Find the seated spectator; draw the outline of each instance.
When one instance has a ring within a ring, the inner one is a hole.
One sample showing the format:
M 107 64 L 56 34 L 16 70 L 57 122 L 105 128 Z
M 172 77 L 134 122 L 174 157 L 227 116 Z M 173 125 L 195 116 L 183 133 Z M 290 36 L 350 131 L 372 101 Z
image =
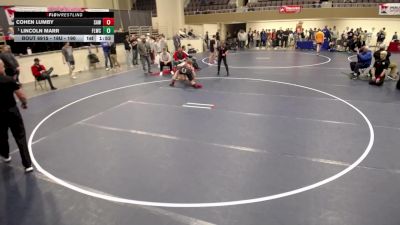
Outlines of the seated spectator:
M 34 59 L 34 63 L 31 67 L 32 74 L 34 75 L 36 80 L 39 81 L 43 80 L 47 80 L 50 86 L 51 90 L 56 90 L 57 88 L 53 86 L 53 84 L 50 75 L 52 73 L 53 69 L 52 67 L 48 70 L 46 70 L 45 66 L 41 64 L 40 65 L 40 60 L 37 58 Z
M 371 71 L 372 77 L 369 83 L 371 85 L 381 86 L 383 83 L 385 79 L 385 75 L 388 68 L 390 62 L 389 61 L 387 58 L 387 52 L 385 51 L 381 51 L 380 54 L 380 59 L 376 61 L 375 62 L 373 67 Z
M 179 47 L 177 51 L 175 52 L 173 56 L 174 60 L 174 64 L 176 65 L 181 63 L 187 59 L 188 57 L 188 55 L 183 51 L 182 47 Z
M 196 70 L 199 70 L 200 68 L 197 62 L 197 58 L 192 55 L 189 54 L 186 50 L 186 46 L 182 46 L 182 50 L 188 57 L 192 62 L 193 66 Z M 188 44 L 189 48 L 189 52 L 191 52 L 195 51 L 193 47 L 192 49 L 190 46 L 190 44 Z
M 357 62 L 351 62 L 350 65 L 351 69 L 353 73 L 353 79 L 357 79 L 360 74 L 360 73 L 359 69 L 366 68 L 367 68 L 371 65 L 372 57 L 372 52 L 366 47 L 362 47 L 357 55 Z
M 395 80 L 399 78 L 399 73 L 397 68 L 397 64 L 390 60 L 391 53 L 390 52 L 386 50 L 387 54 L 387 56 L 386 57 L 389 62 L 389 66 L 388 67 L 390 70 L 389 76 L 390 78 Z M 379 49 L 379 50 L 375 51 L 373 56 L 374 56 L 375 61 L 381 60 L 380 59 L 380 53 L 386 49 L 385 45 L 381 45 Z
M 175 74 L 174 73 L 172 69 L 172 58 L 169 52 L 168 53 L 165 47 L 164 49 L 163 47 L 162 52 L 160 55 L 160 76 L 164 75 L 163 74 L 163 67 L 165 66 L 169 66 L 170 72 L 171 74 Z

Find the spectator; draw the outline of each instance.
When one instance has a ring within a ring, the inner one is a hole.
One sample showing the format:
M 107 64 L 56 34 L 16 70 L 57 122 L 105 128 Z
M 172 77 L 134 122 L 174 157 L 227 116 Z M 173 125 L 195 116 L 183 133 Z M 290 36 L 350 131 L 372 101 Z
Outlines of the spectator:
M 165 37 L 162 33 L 159 38 L 160 38 L 160 42 L 159 45 L 160 43 L 160 48 L 162 49 L 164 48 L 169 52 L 168 46 L 166 40 L 165 41 Z
M 290 32 L 289 34 L 289 29 L 286 29 L 286 30 L 282 32 L 282 35 L 281 48 L 285 48 L 288 47 L 288 42 L 289 36 Z
M 146 62 L 147 64 L 147 69 L 149 75 L 151 72 L 151 58 L 150 60 L 151 47 L 149 43 L 147 42 L 146 41 L 145 37 L 142 37 L 140 42 L 138 44 L 138 51 L 140 56 L 141 64 L 142 62 L 143 71 L 146 72 Z
M 209 40 L 210 42 L 208 31 L 206 31 L 204 39 L 204 41 L 207 47 L 208 50 L 209 48 Z
M 247 34 L 243 31 L 245 30 L 240 30 L 240 31 L 237 36 L 238 36 L 239 44 L 239 48 L 242 49 L 245 47 L 245 43 L 247 39 Z
M 266 47 L 267 35 L 266 31 L 263 29 L 262 30 L 260 33 L 261 47 Z
M 175 51 L 177 51 L 180 46 L 181 48 L 181 45 L 180 36 L 178 32 L 174 37 L 173 35 L 173 44 L 174 42 Z
M 376 45 L 377 47 L 381 45 L 384 41 L 386 37 L 386 35 L 385 28 L 384 28 L 378 32 L 377 35 L 377 43 Z
M 18 82 L 19 82 L 19 78 L 20 70 L 19 64 L 17 60 L 13 54 L 12 55 L 11 47 L 7 45 L 3 47 L 2 53 L 0 53 L 0 58 L 3 62 L 5 67 L 5 74 L 8 76 L 12 77 Z
M 385 75 L 389 65 L 389 62 L 386 56 L 387 56 L 387 52 L 385 51 L 381 51 L 380 54 L 380 59 L 376 61 L 375 62 L 373 67 L 371 70 L 372 77 L 369 83 L 371 85 L 381 86 L 384 82 L 385 78 Z
M 392 37 L 392 41 L 397 41 L 398 40 L 398 36 L 396 31 Z
M 120 65 L 118 61 L 116 47 L 116 45 L 114 41 L 110 46 L 110 52 L 111 66 L 112 64 L 114 69 L 115 69 L 117 65 L 120 69 Z
M 177 51 L 175 52 L 173 56 L 175 63 L 175 65 L 179 64 L 185 61 L 188 57 L 188 55 L 184 52 L 182 47 L 179 47 Z
M 350 67 L 353 73 L 352 75 L 353 75 L 352 79 L 356 79 L 359 77 L 360 73 L 359 69 L 366 68 L 367 68 L 371 65 L 372 57 L 372 52 L 365 46 L 366 47 L 362 47 L 357 55 L 357 62 L 352 62 L 350 63 Z
M 46 70 L 45 66 L 41 64 L 40 65 L 40 60 L 37 58 L 34 59 L 34 63 L 31 67 L 31 69 L 32 73 L 37 81 L 46 80 L 47 80 L 51 89 L 52 90 L 56 90 L 57 88 L 53 86 L 53 84 L 50 75 L 52 73 L 53 69 L 52 67 L 48 70 Z
M 69 42 L 66 42 L 63 47 L 62 50 L 62 55 L 63 63 L 65 64 L 67 63 L 69 70 L 69 74 L 72 79 L 76 79 L 77 78 L 73 73 L 73 72 L 75 68 L 75 63 L 73 53 L 73 49 Z
M 132 65 L 134 66 L 138 66 L 138 39 L 137 39 L 136 35 L 133 34 L 131 38 L 130 39 L 132 55 Z
M 216 35 L 213 35 L 211 40 L 210 41 L 210 51 L 209 60 L 209 64 L 214 64 L 215 62 L 215 51 L 217 47 L 215 36 Z
M 169 66 L 170 72 L 171 74 L 175 74 L 174 73 L 172 69 L 172 58 L 170 53 L 168 52 L 167 51 L 165 47 L 164 49 L 163 47 L 162 52 L 160 55 L 160 76 L 164 75 L 163 74 L 163 67 L 165 66 Z
M 113 65 L 110 54 L 111 55 L 110 51 L 111 47 L 109 42 L 102 42 L 101 45 L 103 50 L 105 62 L 105 67 L 107 71 L 111 69 L 109 67 L 113 68 Z M 111 64 L 110 65 L 110 67 L 107 65 Z
M 131 47 L 132 49 L 131 45 L 129 35 L 127 35 L 125 36 L 124 45 L 126 59 L 126 63 L 127 67 L 131 67 L 132 66 L 132 62 L 131 57 L 132 59 Z
M 397 80 L 399 77 L 399 73 L 397 68 L 397 64 L 391 60 L 390 61 L 391 52 L 390 52 L 386 50 L 387 54 L 386 59 L 388 60 L 389 64 L 388 69 L 390 69 L 390 72 L 388 76 L 392 79 Z M 373 54 L 375 61 L 379 61 L 380 59 L 380 53 L 386 49 L 385 45 L 381 45 L 379 49 Z
M 330 41 L 331 39 L 331 34 L 327 26 L 325 26 L 325 28 L 321 31 L 324 33 L 324 37 L 326 41 Z

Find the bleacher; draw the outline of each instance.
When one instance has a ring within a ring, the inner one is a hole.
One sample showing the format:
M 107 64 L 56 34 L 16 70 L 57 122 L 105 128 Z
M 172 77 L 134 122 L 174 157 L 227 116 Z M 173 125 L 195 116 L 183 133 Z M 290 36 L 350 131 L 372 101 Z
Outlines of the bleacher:
M 385 3 L 399 3 L 399 0 L 331 0 L 327 1 L 313 0 L 259 0 L 256 2 L 248 3 L 246 7 L 241 7 L 240 12 L 252 11 L 276 10 L 278 7 L 286 5 L 300 5 L 304 8 L 334 7 L 336 8 L 341 7 L 376 7 L 380 4 Z M 236 12 L 236 5 L 229 4 L 230 0 L 211 0 L 207 1 L 201 0 L 191 0 L 185 9 L 185 15 L 204 14 L 213 13 L 217 13 Z
M 216 12 L 217 11 L 221 13 L 226 12 L 231 12 L 235 11 L 237 5 L 233 4 L 229 4 L 230 0 L 191 0 L 187 6 L 185 8 L 185 15 L 191 14 L 195 14 L 201 12 L 201 14 L 210 13 Z
M 134 5 L 134 9 L 137 10 L 151 11 L 152 13 L 152 17 L 156 17 L 157 16 L 156 1 L 157 0 L 136 0 L 136 3 Z

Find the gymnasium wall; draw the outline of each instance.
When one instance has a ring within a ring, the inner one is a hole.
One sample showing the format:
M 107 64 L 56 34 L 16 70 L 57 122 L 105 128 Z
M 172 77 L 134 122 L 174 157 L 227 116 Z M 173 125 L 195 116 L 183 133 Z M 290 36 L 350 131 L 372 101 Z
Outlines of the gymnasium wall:
M 40 0 L 36 1 L 32 0 L 33 1 L 21 0 L 0 0 L 0 6 L 58 6 L 77 7 L 96 8 L 107 9 L 111 9 L 130 10 L 132 6 L 132 0 Z
M 392 18 L 388 19 L 380 18 L 337 18 L 335 19 L 302 19 L 303 23 L 303 28 L 309 29 L 310 28 L 322 28 L 326 25 L 330 27 L 336 26 L 340 34 L 347 28 L 345 27 L 354 28 L 360 27 L 364 29 L 362 30 L 367 30 L 373 33 L 373 41 L 376 39 L 374 35 L 382 28 L 385 27 L 387 33 L 386 42 L 387 40 L 387 45 L 395 31 L 400 32 L 400 18 Z M 253 30 L 269 29 L 290 28 L 294 29 L 299 20 L 268 20 L 270 21 L 250 22 L 247 23 L 247 31 L 250 27 Z

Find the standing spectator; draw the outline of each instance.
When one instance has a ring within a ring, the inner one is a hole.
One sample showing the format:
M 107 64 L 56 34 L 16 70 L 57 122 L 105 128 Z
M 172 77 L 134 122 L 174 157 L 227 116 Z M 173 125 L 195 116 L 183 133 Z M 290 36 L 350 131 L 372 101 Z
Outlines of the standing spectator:
M 147 62 L 147 70 L 149 75 L 151 72 L 151 61 L 150 56 L 151 48 L 149 43 L 147 42 L 146 41 L 145 37 L 142 37 L 141 40 L 142 41 L 138 43 L 138 51 L 140 56 L 141 64 L 142 62 L 143 71 L 146 72 L 146 65 L 145 65 Z
M 239 48 L 242 49 L 245 47 L 245 43 L 247 39 L 247 34 L 243 31 L 245 30 L 240 30 L 240 31 L 237 36 L 238 36 L 239 44 Z
M 376 46 L 379 47 L 384 41 L 386 37 L 385 28 L 384 28 L 378 32 L 377 35 L 377 42 Z
M 124 45 L 126 59 L 126 63 L 127 67 L 131 67 L 132 66 L 132 62 L 131 57 L 132 59 L 131 47 L 129 35 L 127 35 L 125 36 Z
M 325 38 L 324 37 L 324 33 L 320 30 L 322 29 L 318 29 L 317 33 L 315 35 L 315 39 L 317 46 L 317 55 L 319 55 L 321 48 L 321 47 L 323 43 Z
M 5 74 L 8 76 L 12 77 L 18 82 L 19 82 L 19 78 L 20 70 L 19 64 L 16 58 L 15 57 L 12 53 L 10 46 L 7 45 L 3 47 L 3 50 L 1 54 L 0 52 L 0 58 L 3 62 L 5 67 Z
M 170 72 L 171 74 L 175 74 L 174 73 L 172 69 L 172 58 L 170 53 L 168 52 L 167 52 L 166 48 L 163 48 L 162 53 L 160 55 L 160 76 L 164 75 L 163 74 L 163 67 L 165 66 L 169 66 Z
M 34 75 L 36 80 L 40 81 L 43 80 L 47 80 L 51 89 L 52 90 L 56 90 L 57 88 L 53 86 L 53 84 L 50 75 L 53 70 L 52 66 L 49 70 L 46 70 L 45 66 L 41 64 L 40 65 L 40 60 L 37 58 L 34 59 L 34 63 L 31 67 L 32 74 Z
M 173 35 L 173 44 L 174 42 L 175 51 L 178 50 L 179 46 L 180 48 L 181 46 L 180 36 L 178 32 L 174 37 Z
M 161 50 L 162 49 L 164 48 L 169 52 L 167 43 L 165 39 L 165 37 L 162 33 L 159 38 L 160 38 L 160 42 L 159 42 Z
M 252 32 L 250 27 L 249 30 L 247 34 L 247 46 L 245 47 L 250 48 L 250 44 L 252 39 Z
M 22 161 L 22 163 L 25 168 L 25 172 L 32 172 L 33 170 L 31 159 L 29 154 L 27 142 L 26 138 L 26 134 L 22 118 L 18 108 L 15 100 L 14 93 L 20 101 L 23 109 L 27 109 L 27 100 L 18 82 L 13 79 L 13 78 L 6 76 L 4 64 L 2 60 L 0 60 L 0 115 L 1 119 L 0 122 L 0 155 L 5 163 L 9 163 L 12 159 L 9 153 L 8 130 L 10 129 L 13 136 L 17 144 L 20 154 Z
M 328 43 L 331 39 L 331 34 L 327 26 L 325 26 L 325 27 L 322 31 L 324 34 L 324 41 L 328 41 Z
M 113 64 L 111 60 L 110 52 L 110 48 L 111 46 L 109 42 L 102 42 L 101 45 L 103 50 L 105 62 L 105 67 L 107 71 L 109 71 L 111 66 L 111 68 L 113 68 Z M 110 67 L 108 65 L 110 64 Z
M 266 31 L 263 29 L 262 30 L 260 33 L 261 46 L 264 47 L 266 47 L 267 35 Z
M 224 42 L 217 48 L 218 54 L 218 70 L 217 74 L 219 77 L 220 71 L 220 67 L 222 59 L 224 61 L 225 69 L 226 67 L 227 76 L 229 76 L 229 71 L 227 62 L 226 57 L 227 57 L 228 49 L 226 47 Z
M 396 31 L 392 37 L 392 41 L 394 41 L 398 40 L 398 36 Z
M 132 53 L 132 65 L 134 66 L 138 66 L 138 40 L 136 36 L 137 35 L 132 35 L 132 37 L 130 41 L 131 43 L 132 51 L 131 49 Z
M 69 75 L 72 79 L 76 79 L 77 78 L 73 73 L 73 72 L 75 68 L 75 64 L 73 52 L 73 49 L 69 42 L 66 42 L 63 47 L 62 50 L 62 55 L 63 63 L 68 65 L 69 71 Z
M 289 31 L 289 29 L 286 29 L 286 30 L 282 32 L 282 36 L 281 47 L 284 48 L 288 47 Z
M 218 44 L 220 41 L 220 34 L 218 30 L 215 35 L 215 38 Z
M 111 65 L 115 70 L 117 65 L 120 69 L 120 62 L 119 64 L 117 56 L 116 45 L 114 41 L 110 46 L 110 53 Z
M 206 31 L 204 39 L 204 41 L 207 47 L 208 50 L 209 48 L 209 40 L 210 42 L 208 31 Z
M 259 48 L 260 46 L 261 39 L 259 31 L 257 31 L 255 35 L 256 47 Z
M 333 26 L 333 29 L 330 30 L 331 41 L 334 43 L 335 46 L 337 43 L 337 41 L 339 37 L 339 32 L 336 27 L 337 26 Z
M 211 40 L 210 41 L 210 51 L 209 60 L 209 64 L 214 64 L 215 62 L 215 50 L 217 45 L 216 42 L 215 35 L 213 35 Z

